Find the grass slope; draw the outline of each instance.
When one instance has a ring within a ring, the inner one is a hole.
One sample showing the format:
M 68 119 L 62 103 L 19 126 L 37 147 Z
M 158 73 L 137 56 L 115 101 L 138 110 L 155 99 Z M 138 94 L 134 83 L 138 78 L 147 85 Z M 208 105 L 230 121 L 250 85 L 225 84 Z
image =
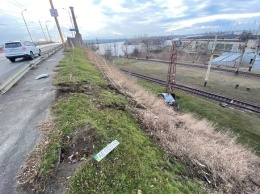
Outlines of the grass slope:
M 87 130 L 95 130 L 98 134 L 98 143 L 95 147 L 95 154 L 116 138 L 120 143 L 116 149 L 100 162 L 95 161 L 92 157 L 88 159 L 80 169 L 75 174 L 71 181 L 71 185 L 68 192 L 73 193 L 137 193 L 138 189 L 145 193 L 204 193 L 205 191 L 199 182 L 183 176 L 183 165 L 176 161 L 170 161 L 168 157 L 159 147 L 156 143 L 147 137 L 133 117 L 128 111 L 127 106 L 129 106 L 128 102 L 125 97 L 112 90 L 106 89 L 106 84 L 98 70 L 85 59 L 84 52 L 80 49 L 76 47 L 74 59 L 72 56 L 72 52 L 67 54 L 66 58 L 60 63 L 58 75 L 55 84 L 68 87 L 73 86 L 87 87 L 92 95 L 86 95 L 85 93 L 74 91 L 63 97 L 52 107 L 56 118 L 57 125 L 61 132 L 54 135 L 51 148 L 45 156 L 42 166 L 42 172 L 49 172 L 56 153 L 54 149 L 62 143 L 61 138 L 73 133 L 74 129 L 81 128 Z

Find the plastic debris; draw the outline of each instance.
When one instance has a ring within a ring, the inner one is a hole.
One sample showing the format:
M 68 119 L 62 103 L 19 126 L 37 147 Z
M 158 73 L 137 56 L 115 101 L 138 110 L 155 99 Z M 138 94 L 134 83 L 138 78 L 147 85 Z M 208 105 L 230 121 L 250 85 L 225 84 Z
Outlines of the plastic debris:
M 80 159 L 79 153 L 77 152 L 74 153 L 73 151 L 73 154 L 68 157 L 69 161 L 69 163 L 75 163 L 79 161 Z
M 224 102 L 219 103 L 219 105 L 223 107 L 224 107 L 224 108 L 228 106 L 228 104 Z
M 36 79 L 36 80 L 44 78 L 48 78 L 49 76 L 49 74 L 47 73 L 45 74 L 38 75 L 35 79 Z

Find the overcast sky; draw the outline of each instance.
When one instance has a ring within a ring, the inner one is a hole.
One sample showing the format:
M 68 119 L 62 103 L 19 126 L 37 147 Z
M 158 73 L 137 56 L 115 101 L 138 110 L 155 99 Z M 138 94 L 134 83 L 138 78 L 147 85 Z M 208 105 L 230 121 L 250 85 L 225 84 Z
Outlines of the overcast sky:
M 80 32 L 82 35 L 83 39 L 104 38 L 127 37 L 131 38 L 145 34 L 149 36 L 159 35 L 182 34 L 188 34 L 223 31 L 231 31 L 233 27 L 237 24 L 236 30 L 250 29 L 257 30 L 259 26 L 260 18 L 259 0 L 149 0 L 69 0 L 53 0 L 54 7 L 58 10 L 59 15 L 58 19 L 65 37 L 71 35 L 70 29 L 71 25 L 68 11 L 70 6 L 74 7 Z M 54 18 L 51 17 L 49 12 L 50 6 L 49 0 L 1 0 L 0 15 L 0 43 L 11 40 L 30 39 L 22 17 L 21 12 L 26 9 L 23 13 L 34 41 L 44 38 L 39 22 L 40 21 L 47 38 L 46 23 L 52 38 L 58 40 L 59 37 L 55 25 Z

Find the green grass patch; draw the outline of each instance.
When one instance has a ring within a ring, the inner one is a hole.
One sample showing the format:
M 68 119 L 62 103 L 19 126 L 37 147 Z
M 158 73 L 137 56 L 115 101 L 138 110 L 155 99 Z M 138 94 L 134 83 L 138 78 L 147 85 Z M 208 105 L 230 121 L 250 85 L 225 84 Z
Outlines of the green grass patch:
M 67 83 L 67 84 L 72 83 L 77 83 L 83 81 L 93 85 L 97 84 L 105 84 L 105 82 L 99 71 L 98 72 L 95 66 L 94 66 L 85 58 L 84 51 L 79 48 L 76 47 L 74 52 L 75 56 L 73 58 L 73 51 L 65 53 L 66 57 L 60 62 L 58 66 L 59 68 L 58 73 L 56 79 L 54 83 L 56 85 Z
M 115 149 L 100 162 L 98 162 L 91 158 L 79 169 L 71 180 L 71 184 L 68 193 L 137 193 L 138 188 L 144 193 L 205 193 L 201 183 L 196 180 L 190 179 L 182 175 L 184 168 L 182 164 L 176 161 L 170 161 L 165 153 L 160 148 L 157 144 L 146 135 L 130 113 L 126 109 L 128 102 L 125 97 L 113 91 L 104 89 L 104 84 L 103 77 L 96 68 L 89 64 L 87 60 L 81 58 L 80 50 L 75 67 L 70 64 L 71 57 L 69 52 L 66 57 L 59 65 L 61 71 L 58 75 L 56 84 L 65 84 L 73 82 L 86 82 L 87 79 L 93 90 L 93 95 L 88 95 L 81 93 L 71 93 L 62 98 L 52 107 L 55 115 L 58 128 L 61 130 L 63 136 L 71 134 L 75 129 L 80 128 L 97 131 L 99 139 L 95 149 L 100 150 L 113 140 L 117 139 L 120 143 Z M 52 145 L 44 160 L 50 164 L 53 159 L 52 154 L 59 144 L 58 142 L 52 142 Z M 75 80 L 68 79 L 71 72 L 75 72 L 75 68 L 81 72 L 75 75 Z M 46 165 L 46 171 L 48 171 L 48 165 Z
M 62 109 L 65 116 L 59 117 L 63 123 L 71 123 L 74 128 L 80 126 L 82 123 L 91 122 L 91 126 L 95 128 L 102 137 L 97 146 L 99 150 L 103 148 L 109 143 L 115 139 L 119 141 L 120 145 L 100 163 L 92 159 L 83 166 L 76 174 L 71 184 L 71 188 L 69 193 L 97 193 L 105 191 L 107 193 L 136 193 L 137 189 L 141 189 L 144 193 L 195 193 L 203 192 L 198 182 L 193 181 L 183 178 L 183 182 L 179 181 L 180 177 L 176 173 L 180 173 L 181 169 L 180 164 L 172 165 L 166 157 L 163 151 L 151 140 L 147 137 L 136 122 L 134 118 L 125 111 L 115 109 L 109 105 L 118 105 L 118 102 L 122 102 L 119 106 L 126 103 L 122 96 L 116 97 L 114 94 L 107 91 L 100 91 L 102 101 L 106 106 L 89 106 L 92 104 L 98 105 L 95 99 L 82 94 L 71 94 L 67 100 L 58 105 Z M 77 111 L 74 116 L 67 117 L 68 114 L 72 114 L 72 105 Z M 75 104 L 79 105 L 76 108 Z
M 57 152 L 58 147 L 62 146 L 61 145 L 61 135 L 59 133 L 55 132 L 51 135 L 50 140 L 49 145 L 50 143 L 50 145 L 47 151 L 44 156 L 41 164 L 40 173 L 43 175 L 45 175 L 51 172 L 52 165 L 55 160 L 57 160 L 58 157 Z
M 241 112 L 227 108 L 224 108 L 218 105 L 218 103 L 209 101 L 196 96 L 190 95 L 176 90 L 175 94 L 179 97 L 180 111 L 185 112 L 191 113 L 200 118 L 205 118 L 210 121 L 215 123 L 219 129 L 224 131 L 228 130 L 232 132 L 238 139 L 239 143 L 244 143 L 248 145 L 255 150 L 258 151 L 260 150 L 260 122 L 259 117 L 254 115 Z M 139 84 L 155 93 L 159 93 L 163 91 L 163 87 L 156 84 L 150 83 L 142 80 L 138 80 Z

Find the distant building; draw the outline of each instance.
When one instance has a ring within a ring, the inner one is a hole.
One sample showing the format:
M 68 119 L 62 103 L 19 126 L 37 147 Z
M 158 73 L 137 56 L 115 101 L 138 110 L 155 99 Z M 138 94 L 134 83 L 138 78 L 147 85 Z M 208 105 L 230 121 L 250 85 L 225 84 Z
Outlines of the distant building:
M 174 41 L 175 42 L 177 47 L 181 47 L 184 46 L 184 43 L 181 38 L 175 38 L 171 40 L 167 40 L 164 42 L 164 46 L 172 46 L 172 42 Z
M 220 66 L 237 67 L 240 61 L 241 53 L 235 52 L 223 52 L 222 55 L 212 60 L 212 64 L 215 65 Z M 245 53 L 242 60 L 242 65 L 246 66 L 244 67 L 249 67 L 250 60 L 251 61 L 254 57 L 255 53 Z M 260 69 L 260 53 L 258 53 L 256 57 L 256 59 L 252 69 Z
M 240 53 L 232 53 L 224 52 L 222 55 L 212 60 L 212 64 L 215 65 L 220 66 L 237 67 L 235 66 L 239 63 L 241 55 Z

